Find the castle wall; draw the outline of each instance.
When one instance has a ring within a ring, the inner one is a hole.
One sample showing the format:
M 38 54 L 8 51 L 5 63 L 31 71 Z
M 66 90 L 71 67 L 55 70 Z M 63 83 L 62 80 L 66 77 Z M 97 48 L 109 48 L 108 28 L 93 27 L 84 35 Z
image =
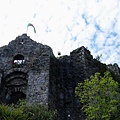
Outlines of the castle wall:
M 25 94 L 28 101 L 30 103 L 38 102 L 42 104 L 48 104 L 48 98 L 49 80 L 50 56 L 53 55 L 51 48 L 45 45 L 43 45 L 32 40 L 25 34 L 21 35 L 23 36 L 19 36 L 14 40 L 12 41 L 7 45 L 0 48 L 0 67 L 1 79 L 0 92 L 1 90 L 0 97 L 0 101 L 2 102 L 6 102 L 6 97 L 8 98 L 16 92 L 23 93 Z M 15 100 L 15 95 L 14 98 Z
M 52 104 L 53 105 L 56 110 L 57 108 L 58 115 L 58 119 L 61 120 L 66 120 L 68 119 L 68 115 L 71 114 L 72 116 L 71 112 L 73 112 L 73 90 L 72 86 L 73 86 L 71 73 L 72 71 L 71 66 L 72 68 L 70 61 L 68 61 L 66 60 L 70 58 L 67 55 L 66 58 L 61 60 L 61 59 L 52 58 L 50 64 L 50 104 Z
M 75 88 L 79 82 L 83 82 L 84 80 L 88 78 L 96 72 L 99 71 L 99 67 L 95 66 L 98 64 L 98 61 L 93 59 L 93 58 L 89 51 L 83 47 L 80 48 L 75 50 L 71 52 L 70 56 L 62 56 L 57 59 L 55 58 L 51 58 L 50 65 L 50 87 L 51 85 L 50 92 L 51 93 L 50 95 L 51 101 L 55 109 L 57 109 L 58 113 L 58 120 L 67 120 L 71 119 L 74 120 L 85 120 L 85 115 L 81 109 L 82 107 L 81 102 L 80 104 L 79 100 L 75 95 Z
M 7 45 L 0 48 L 0 103 L 10 103 L 16 100 L 17 95 L 19 101 L 19 97 L 25 98 L 26 96 L 28 103 L 32 104 L 35 102 L 49 106 L 49 108 L 57 110 L 57 120 L 85 120 L 85 115 L 82 110 L 81 111 L 82 106 L 78 99 L 75 95 L 75 88 L 79 82 L 84 82 L 84 80 L 88 78 L 96 72 L 104 73 L 108 69 L 115 73 L 115 81 L 116 79 L 116 74 L 120 82 L 120 69 L 116 64 L 107 66 L 99 61 L 93 58 L 89 51 L 83 46 L 77 49 L 72 51 L 69 56 L 61 56 L 57 58 L 53 55 L 52 50 L 49 46 L 43 45 L 32 40 L 25 34 L 21 35 L 23 36 L 19 36 L 14 40 Z

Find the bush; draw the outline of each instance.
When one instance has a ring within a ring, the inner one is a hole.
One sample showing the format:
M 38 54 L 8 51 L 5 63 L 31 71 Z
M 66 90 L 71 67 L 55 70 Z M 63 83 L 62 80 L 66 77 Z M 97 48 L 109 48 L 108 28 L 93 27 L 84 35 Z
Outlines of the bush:
M 44 106 L 38 103 L 35 103 L 32 105 L 27 104 L 25 101 L 21 101 L 23 102 L 20 102 L 20 104 L 16 106 L 22 109 L 24 113 L 28 115 L 28 118 L 30 118 L 30 120 L 54 120 L 55 118 L 55 112 L 48 109 L 47 106 Z
M 0 105 L 0 120 L 28 120 L 28 119 L 27 115 L 23 113 L 23 111 L 19 108 L 14 108 L 14 107 L 12 104 L 11 106 L 5 105 L 1 104 L 3 105 Z
M 0 105 L 0 120 L 55 120 L 55 112 L 53 111 L 48 110 L 48 108 L 37 103 L 36 103 L 32 105 L 27 104 L 27 102 L 26 101 L 23 101 L 19 102 L 19 104 L 15 105 L 13 105 L 13 104 L 9 106 L 7 105 L 3 105 L 5 104 Z

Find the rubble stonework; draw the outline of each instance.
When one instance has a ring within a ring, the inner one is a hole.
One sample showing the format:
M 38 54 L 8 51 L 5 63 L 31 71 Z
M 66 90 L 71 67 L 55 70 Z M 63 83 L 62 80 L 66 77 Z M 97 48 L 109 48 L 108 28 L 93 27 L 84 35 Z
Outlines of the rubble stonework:
M 81 108 L 82 106 L 78 99 L 75 95 L 75 88 L 79 82 L 83 82 L 84 80 L 88 78 L 96 72 L 104 73 L 107 69 L 111 69 L 115 71 L 115 74 L 120 75 L 120 69 L 116 64 L 112 66 L 108 66 L 99 62 L 98 60 L 94 59 L 89 50 L 88 50 L 83 46 L 71 52 L 69 56 L 65 55 L 58 58 L 54 57 L 52 50 L 49 46 L 43 45 L 34 41 L 28 36 L 25 34 L 19 36 L 14 40 L 7 45 L 0 48 L 0 103 L 6 103 L 10 104 L 12 103 L 16 103 L 19 99 L 26 98 L 28 102 L 32 104 L 32 103 L 37 102 L 41 104 L 47 105 L 52 108 L 57 110 L 57 116 L 58 120 L 85 120 L 85 116 Z
M 0 48 L 0 67 L 1 89 L 1 93 L 0 97 L 2 102 L 6 102 L 10 103 L 14 101 L 14 102 L 20 97 L 25 96 L 30 103 L 38 102 L 42 104 L 47 104 L 48 102 L 48 95 L 49 77 L 50 55 L 52 55 L 53 54 L 51 48 L 47 46 L 43 45 L 32 40 L 25 34 L 21 35 L 23 36 L 19 36 L 14 40 L 12 41 L 7 45 Z M 11 98 L 11 100 L 6 100 L 6 96 L 12 97 Z M 18 98 L 15 98 L 15 96 L 18 96 Z

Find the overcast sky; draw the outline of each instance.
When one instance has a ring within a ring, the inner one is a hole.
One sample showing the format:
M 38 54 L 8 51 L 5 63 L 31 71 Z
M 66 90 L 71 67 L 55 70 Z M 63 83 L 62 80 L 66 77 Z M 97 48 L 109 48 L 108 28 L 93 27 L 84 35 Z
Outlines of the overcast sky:
M 118 63 L 120 67 L 120 0 L 0 0 L 0 46 L 7 45 L 10 41 L 14 39 L 19 35 L 26 33 L 28 23 L 32 23 L 36 29 L 36 34 L 31 26 L 28 29 L 28 35 L 34 40 L 40 43 L 45 44 L 49 46 L 53 49 L 53 53 L 57 56 L 58 51 L 61 51 L 61 55 L 69 55 L 72 50 L 76 49 L 81 46 L 87 47 L 91 52 L 94 58 L 98 55 L 102 55 L 101 62 L 108 64 L 112 63 Z

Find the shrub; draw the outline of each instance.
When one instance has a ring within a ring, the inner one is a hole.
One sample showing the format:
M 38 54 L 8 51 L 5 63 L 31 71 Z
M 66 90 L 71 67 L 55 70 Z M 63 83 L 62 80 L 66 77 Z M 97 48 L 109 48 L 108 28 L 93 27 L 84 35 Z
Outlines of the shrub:
M 0 105 L 0 120 L 55 120 L 55 112 L 50 110 L 47 110 L 49 109 L 45 106 L 41 105 L 37 103 L 36 103 L 32 105 L 29 104 L 25 101 L 20 101 L 19 103 L 15 105 L 16 104 L 8 105 L 10 106 L 6 105 L 3 105 L 5 104 Z
M 22 109 L 24 113 L 28 115 L 28 118 L 30 118 L 30 120 L 54 120 L 55 118 L 55 112 L 48 109 L 47 106 L 44 106 L 38 103 L 34 103 L 33 105 L 28 104 L 24 101 L 22 101 L 22 103 L 21 101 L 19 105 L 16 106 Z
M 0 104 L 0 120 L 28 120 L 28 119 L 27 115 L 23 113 L 23 111 L 19 108 L 14 108 L 14 106 L 12 105 L 10 106 L 2 104 L 1 106 Z

